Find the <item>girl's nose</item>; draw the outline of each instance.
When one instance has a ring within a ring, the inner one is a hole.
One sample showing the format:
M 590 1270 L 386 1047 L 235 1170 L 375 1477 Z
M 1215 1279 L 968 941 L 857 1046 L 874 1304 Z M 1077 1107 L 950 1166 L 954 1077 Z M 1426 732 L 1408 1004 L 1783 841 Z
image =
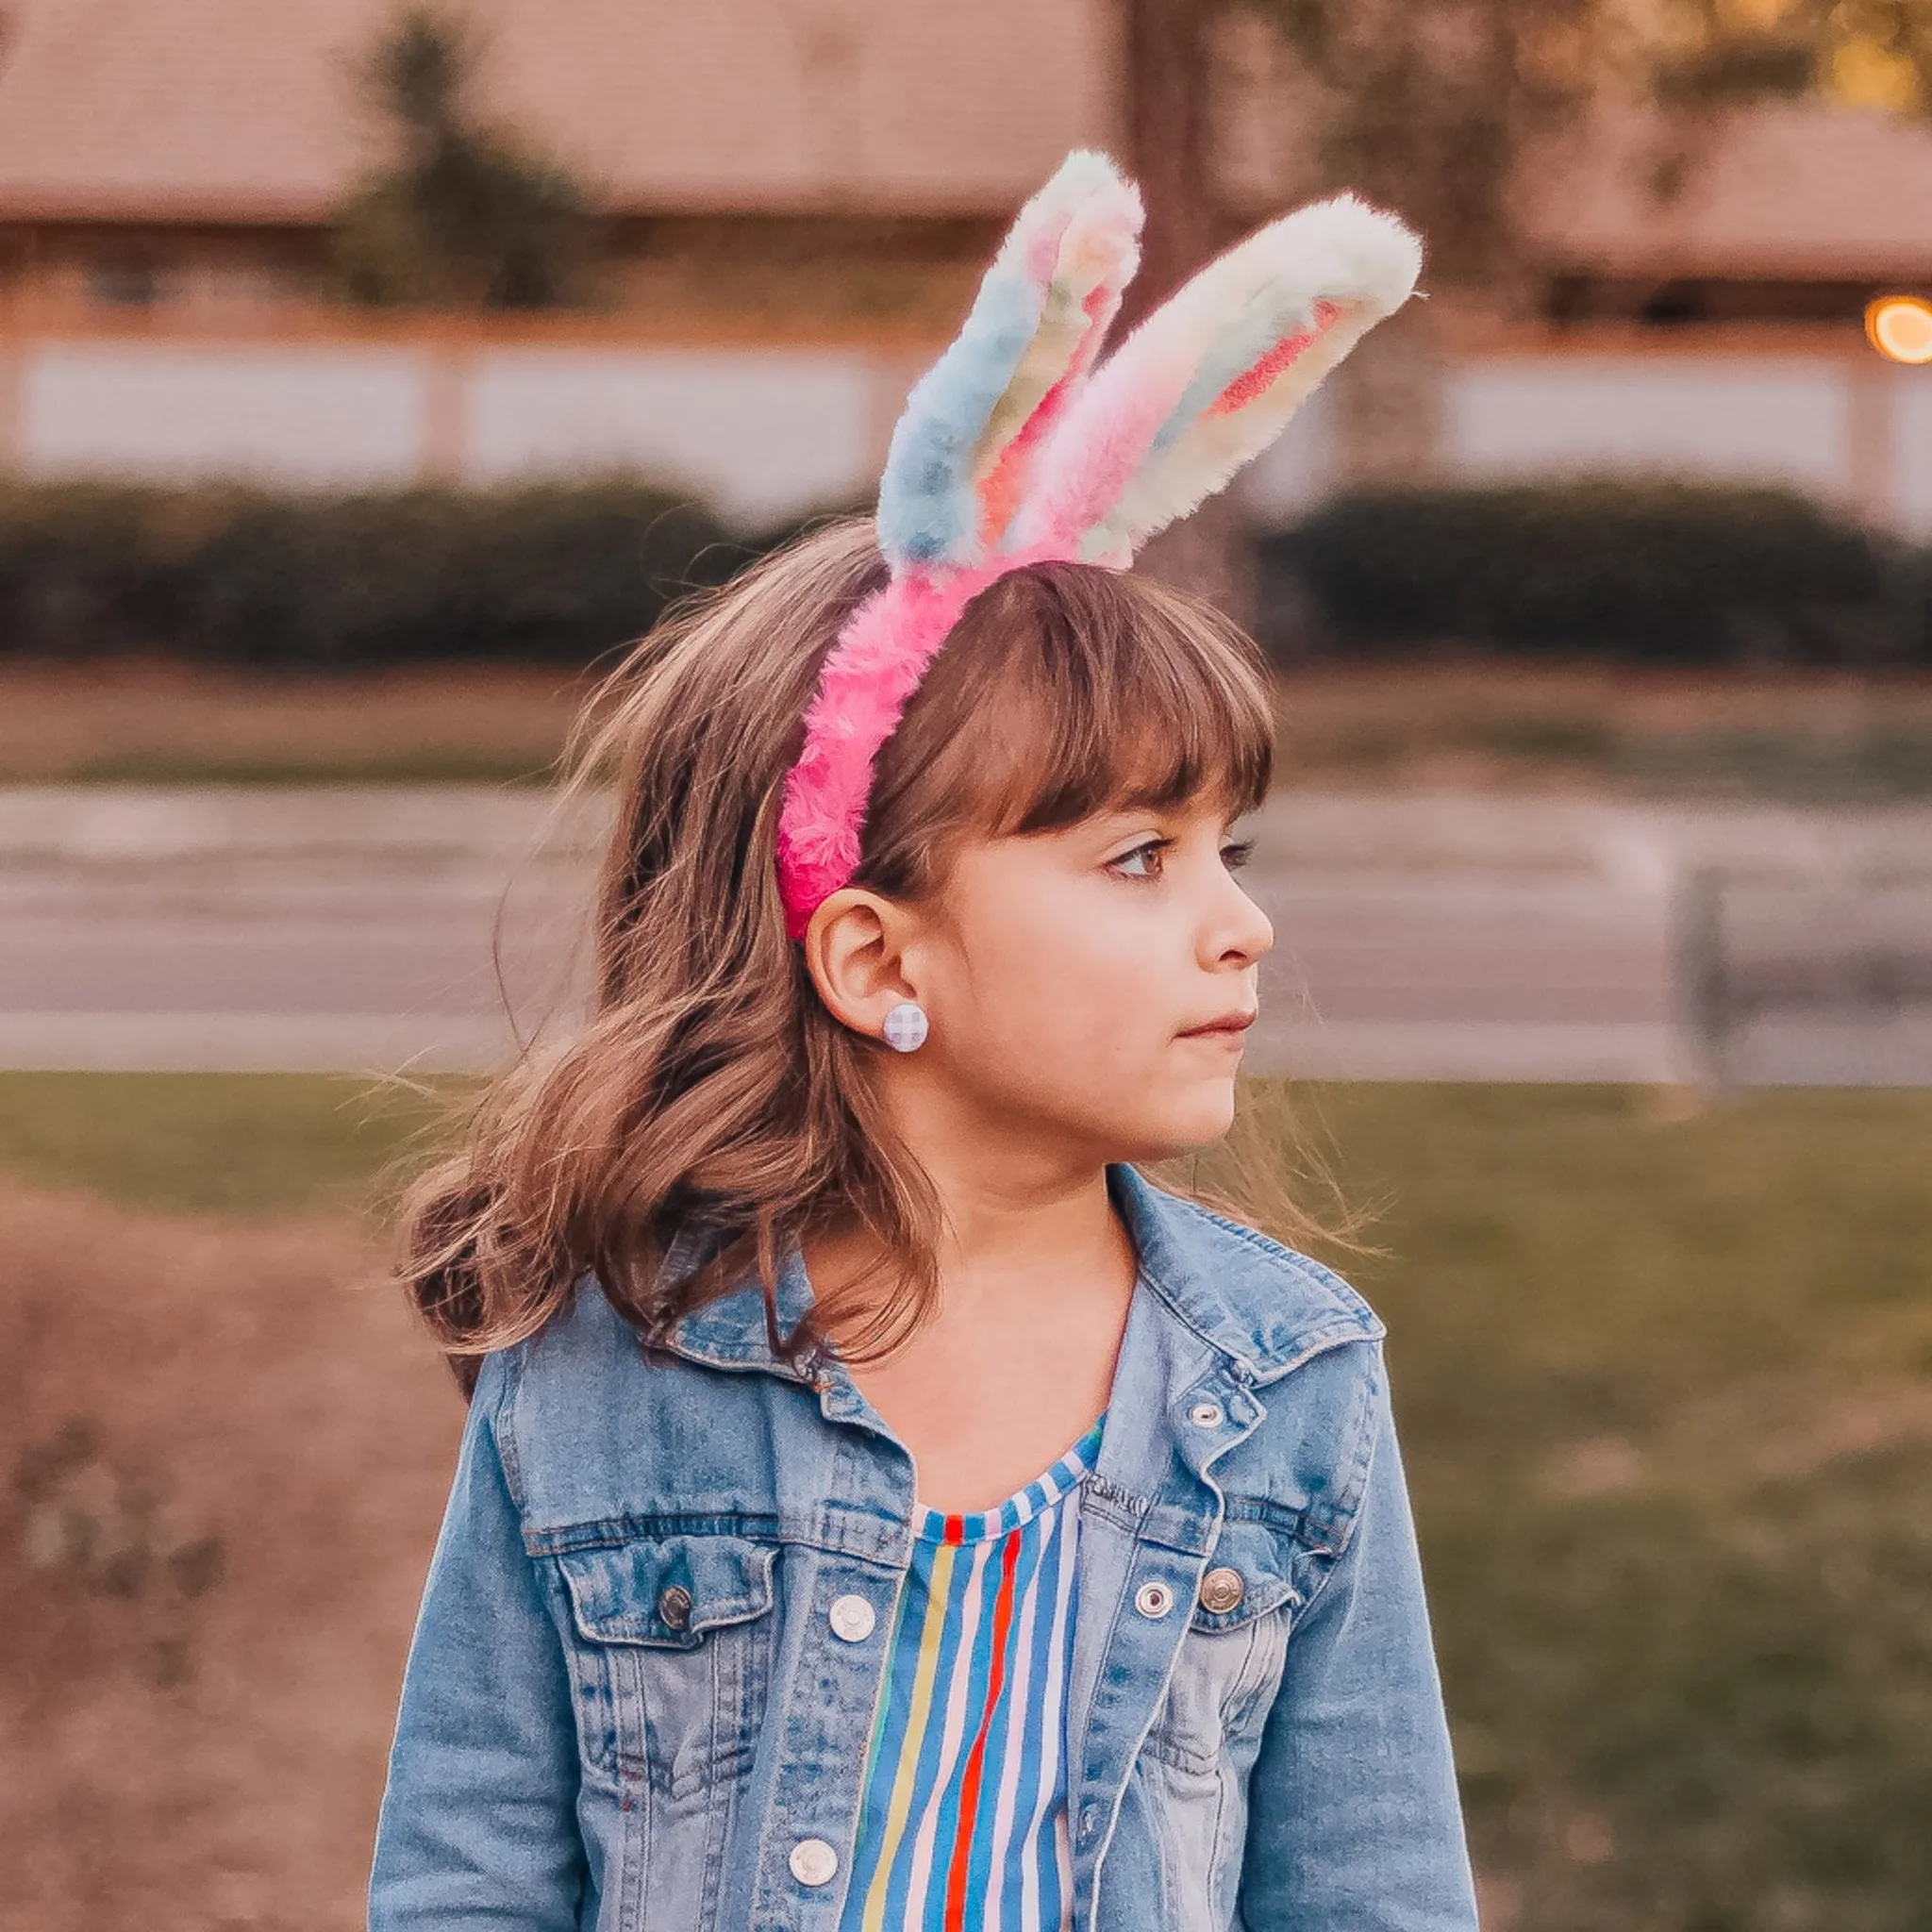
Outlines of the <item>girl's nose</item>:
M 1222 919 L 1215 954 L 1218 960 L 1234 959 L 1250 963 L 1259 960 L 1274 944 L 1274 925 L 1257 903 L 1232 876 L 1226 881 L 1230 898 L 1229 912 Z

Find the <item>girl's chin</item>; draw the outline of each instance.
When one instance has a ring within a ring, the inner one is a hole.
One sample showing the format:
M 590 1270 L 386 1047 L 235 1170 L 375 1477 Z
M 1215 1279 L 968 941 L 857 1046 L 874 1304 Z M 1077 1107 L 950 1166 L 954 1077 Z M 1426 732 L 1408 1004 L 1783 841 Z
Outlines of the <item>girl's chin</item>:
M 1204 1082 L 1163 1112 L 1158 1138 L 1177 1155 L 1208 1146 L 1223 1138 L 1231 1126 L 1235 1112 L 1233 1070 L 1213 1083 Z

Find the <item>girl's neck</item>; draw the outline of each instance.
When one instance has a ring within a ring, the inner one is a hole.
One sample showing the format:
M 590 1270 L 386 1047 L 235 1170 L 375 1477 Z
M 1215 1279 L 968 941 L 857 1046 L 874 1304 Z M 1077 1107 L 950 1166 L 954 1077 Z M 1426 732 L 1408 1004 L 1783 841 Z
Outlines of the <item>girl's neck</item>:
M 928 1320 L 889 1357 L 845 1366 L 859 1391 L 914 1459 L 917 1497 L 930 1507 L 952 1512 L 988 1509 L 1040 1474 L 1087 1431 L 1107 1407 L 1138 1270 L 1131 1236 L 1112 1206 L 1103 1172 L 1087 1190 L 1063 1191 L 1028 1204 L 1008 1193 L 975 1198 L 963 1212 L 950 1201 L 957 1225 L 942 1259 L 939 1303 Z M 816 1294 L 851 1283 L 878 1250 L 865 1239 L 851 1234 L 805 1243 L 805 1262 Z M 891 1274 L 883 1270 L 858 1289 L 869 1307 L 827 1338 L 834 1347 L 860 1328 L 891 1291 Z
M 1074 1184 L 1015 1185 L 1008 1178 L 978 1176 L 960 1182 L 937 1174 L 948 1227 L 938 1255 L 943 1304 L 950 1315 L 995 1319 L 1025 1306 L 1042 1293 L 1076 1291 L 1079 1283 L 1131 1284 L 1136 1262 L 1131 1239 L 1111 1200 L 1103 1168 Z M 851 1224 L 815 1235 L 804 1243 L 807 1271 L 817 1298 L 833 1287 L 854 1279 L 880 1256 L 878 1244 L 866 1228 Z

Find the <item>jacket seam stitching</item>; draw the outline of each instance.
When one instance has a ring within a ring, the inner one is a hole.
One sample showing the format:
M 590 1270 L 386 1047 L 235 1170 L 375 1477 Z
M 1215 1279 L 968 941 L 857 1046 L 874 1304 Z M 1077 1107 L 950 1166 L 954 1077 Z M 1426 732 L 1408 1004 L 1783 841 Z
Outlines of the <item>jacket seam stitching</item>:
M 1376 1444 L 1376 1422 L 1386 1379 L 1376 1365 L 1366 1379 L 1353 1417 L 1353 1438 L 1346 1456 L 1337 1459 L 1349 1468 L 1348 1506 L 1340 1512 L 1333 1561 L 1324 1568 L 1308 1593 L 1302 1615 L 1309 1614 L 1320 1601 L 1355 1540 L 1374 1458 Z
M 504 1352 L 504 1386 L 487 1421 L 505 1474 L 506 1485 L 521 1517 L 527 1514 L 527 1494 L 515 1430 L 514 1403 L 523 1384 L 524 1352 L 520 1343 Z

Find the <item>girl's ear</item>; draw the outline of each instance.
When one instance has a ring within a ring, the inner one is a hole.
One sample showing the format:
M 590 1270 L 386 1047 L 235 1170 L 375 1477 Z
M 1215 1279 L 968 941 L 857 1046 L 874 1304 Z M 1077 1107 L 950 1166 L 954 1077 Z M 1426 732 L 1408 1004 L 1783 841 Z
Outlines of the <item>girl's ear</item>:
M 1217 491 L 1279 433 L 1305 397 L 1373 325 L 1408 300 L 1423 263 L 1420 239 L 1395 217 L 1346 194 L 1309 205 L 1264 227 L 1203 269 L 1142 323 L 1083 387 L 1050 436 L 1013 531 L 1017 542 L 1050 541 L 1086 560 L 1124 566 L 1144 540 Z
M 1138 261 L 1141 207 L 1138 192 L 1102 154 L 1076 150 L 1023 208 L 988 272 L 959 336 L 912 390 L 894 432 L 880 486 L 876 520 L 879 546 L 895 574 L 914 566 L 979 564 L 997 544 L 1024 491 L 1033 457 L 1087 375 Z
M 907 995 L 896 951 L 897 921 L 882 897 L 863 888 L 844 887 L 828 895 L 816 908 L 802 937 L 804 964 L 822 1003 L 834 1017 L 852 1030 L 875 1036 L 889 1007 Z

